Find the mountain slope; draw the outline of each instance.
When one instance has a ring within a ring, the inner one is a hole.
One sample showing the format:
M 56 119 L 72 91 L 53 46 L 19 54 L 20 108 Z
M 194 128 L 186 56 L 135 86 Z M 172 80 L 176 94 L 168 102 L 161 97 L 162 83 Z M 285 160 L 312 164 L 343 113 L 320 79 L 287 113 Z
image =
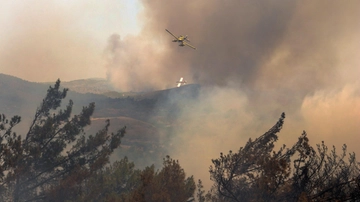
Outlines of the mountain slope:
M 102 94 L 110 91 L 114 91 L 115 90 L 109 82 L 105 79 L 99 79 L 93 78 L 95 79 L 86 79 L 70 81 L 66 82 L 62 82 L 62 86 L 70 89 L 73 91 L 80 93 L 85 93 Z
M 126 97 L 121 94 L 116 94 L 122 96 L 112 98 L 101 94 L 85 93 L 80 93 L 69 90 L 66 100 L 62 101 L 63 108 L 71 98 L 74 102 L 73 113 L 76 114 L 80 112 L 83 106 L 87 105 L 91 102 L 95 102 L 95 111 L 93 117 L 91 126 L 86 130 L 86 134 L 93 134 L 104 125 L 106 119 L 110 119 L 111 125 L 111 129 L 115 130 L 127 125 L 127 134 L 123 140 L 122 149 L 117 153 L 118 157 L 123 155 L 132 156 L 133 160 L 139 164 L 147 165 L 148 161 L 161 160 L 166 154 L 166 144 L 168 141 L 173 121 L 177 119 L 179 109 L 191 99 L 196 99 L 200 86 L 198 85 L 186 85 L 179 88 L 170 89 L 151 92 L 137 93 L 128 93 Z M 20 115 L 23 121 L 15 128 L 17 133 L 24 134 L 28 128 L 36 109 L 40 104 L 45 95 L 49 86 L 55 84 L 30 82 L 8 75 L 0 74 L 0 113 L 4 114 L 9 118 L 14 115 Z M 89 79 L 86 83 L 91 82 Z

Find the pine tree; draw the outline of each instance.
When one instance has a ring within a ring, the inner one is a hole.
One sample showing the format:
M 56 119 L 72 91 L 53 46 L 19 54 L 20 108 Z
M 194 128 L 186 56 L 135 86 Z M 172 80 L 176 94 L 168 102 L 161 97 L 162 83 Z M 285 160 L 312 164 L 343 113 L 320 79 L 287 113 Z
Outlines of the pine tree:
M 220 201 L 243 201 L 258 200 L 256 201 L 268 200 L 274 197 L 274 194 L 288 177 L 290 172 L 287 162 L 290 158 L 283 154 L 284 146 L 277 152 L 273 152 L 274 144 L 278 138 L 277 133 L 281 130 L 285 116 L 284 112 L 278 122 L 266 133 L 253 141 L 251 139 L 246 143 L 245 147 L 241 147 L 237 153 L 230 151 L 228 155 L 220 154 L 220 158 L 211 160 L 213 164 L 210 168 L 211 179 L 215 182 L 214 187 L 215 191 L 218 194 Z M 276 179 L 272 178 L 277 175 Z
M 160 202 L 182 202 L 187 200 L 191 197 L 193 197 L 196 188 L 193 176 L 186 178 L 185 172 L 181 167 L 178 161 L 174 160 L 168 156 L 164 158 L 163 167 L 159 172 L 155 172 L 154 167 L 155 166 L 147 167 L 142 171 L 140 175 L 141 183 L 137 190 L 132 193 L 129 201 L 143 201 L 149 202 L 153 201 Z
M 103 167 L 108 161 L 110 154 L 120 145 L 121 139 L 125 133 L 125 126 L 115 133 L 109 133 L 108 129 L 110 124 L 109 120 L 106 121 L 105 127 L 95 134 L 86 137 L 83 128 L 91 124 L 90 120 L 95 108 L 95 103 L 91 103 L 87 106 L 83 108 L 80 114 L 72 116 L 73 103 L 71 99 L 65 109 L 58 109 L 61 105 L 62 100 L 66 97 L 68 89 L 59 90 L 60 86 L 60 79 L 55 83 L 54 87 L 50 86 L 45 97 L 40 105 L 37 109 L 33 120 L 28 131 L 22 140 L 22 136 L 12 132 L 13 127 L 21 121 L 20 116 L 15 116 L 9 122 L 4 115 L 1 116 L 0 129 L 1 142 L 0 161 L 0 172 L 1 176 L 0 181 L 0 193 L 4 200 L 19 201 L 43 201 L 41 200 L 63 201 L 67 198 L 73 197 L 79 194 L 81 186 L 81 182 Z
M 328 154 L 328 149 L 324 143 L 317 145 L 317 151 L 309 144 L 309 140 L 305 132 L 301 135 L 296 143 L 288 150 L 284 144 L 278 151 L 274 151 L 274 145 L 278 138 L 277 134 L 280 132 L 284 122 L 285 114 L 283 113 L 277 123 L 266 133 L 253 141 L 250 139 L 245 146 L 240 148 L 238 152 L 234 152 L 230 151 L 227 155 L 221 153 L 219 158 L 211 160 L 213 164 L 210 168 L 210 176 L 214 183 L 209 195 L 207 195 L 207 201 L 341 201 L 356 200 L 360 199 L 360 173 L 359 164 L 356 160 L 354 153 L 350 153 L 348 160 L 345 159 L 346 153 L 346 145 L 343 146 L 343 150 L 341 156 L 336 153 L 335 146 Z
M 202 189 L 204 188 L 202 184 L 202 182 L 199 178 L 197 186 L 197 192 L 196 197 L 197 195 L 197 201 L 200 202 L 205 202 L 205 198 L 204 193 L 206 192 Z
M 82 194 L 76 198 L 70 201 L 82 201 L 86 202 L 109 201 L 128 201 L 130 193 L 137 189 L 140 184 L 140 170 L 136 169 L 134 163 L 129 161 L 127 157 L 124 157 L 122 160 L 116 161 L 111 165 L 100 170 L 94 175 L 87 179 L 85 181 L 83 185 Z

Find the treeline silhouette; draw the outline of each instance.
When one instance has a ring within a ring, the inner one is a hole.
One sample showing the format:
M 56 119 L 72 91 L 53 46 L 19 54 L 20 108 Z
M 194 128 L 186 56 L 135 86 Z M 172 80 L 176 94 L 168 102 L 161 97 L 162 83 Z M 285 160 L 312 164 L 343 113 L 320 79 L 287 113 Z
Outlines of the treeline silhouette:
M 95 103 L 91 103 L 83 108 L 79 114 L 72 115 L 73 103 L 71 99 L 64 109 L 60 109 L 61 103 L 66 97 L 68 89 L 60 90 L 60 79 L 54 86 L 50 86 L 45 97 L 36 111 L 27 133 L 23 136 L 13 132 L 13 128 L 21 121 L 20 115 L 8 119 L 3 113 L 0 118 L 0 201 L 125 201 L 169 201 L 173 202 L 196 201 L 202 202 L 207 201 L 217 202 L 225 201 L 360 201 L 360 175 L 359 164 L 356 160 L 354 153 L 347 154 L 346 144 L 342 149 L 339 155 L 334 147 L 330 150 L 323 142 L 314 148 L 310 145 L 305 131 L 293 146 L 288 148 L 284 145 L 278 149 L 274 149 L 280 131 L 284 123 L 285 116 L 284 112 L 277 123 L 267 132 L 254 140 L 250 140 L 236 152 L 231 151 L 227 154 L 221 153 L 219 157 L 212 160 L 209 172 L 213 185 L 209 191 L 205 191 L 200 179 L 196 184 L 193 176 L 187 177 L 179 162 L 168 156 L 164 157 L 162 167 L 156 171 L 154 164 L 138 170 L 133 163 L 126 157 L 109 164 L 109 157 L 120 145 L 126 131 L 125 125 L 114 133 L 109 131 L 110 121 L 105 121 L 104 127 L 94 135 L 86 135 L 83 129 L 91 124 L 90 120 L 95 108 Z

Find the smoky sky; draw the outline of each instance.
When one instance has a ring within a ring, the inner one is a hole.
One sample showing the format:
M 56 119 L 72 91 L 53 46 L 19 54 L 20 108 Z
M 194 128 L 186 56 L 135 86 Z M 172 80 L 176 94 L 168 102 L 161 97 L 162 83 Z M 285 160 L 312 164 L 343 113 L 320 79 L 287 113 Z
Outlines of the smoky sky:
M 77 8 L 60 7 L 48 1 L 27 1 L 17 9 L 17 14 L 0 34 L 8 37 L 0 42 L 0 70 L 33 81 L 47 81 L 58 78 L 67 80 L 98 76 L 107 78 L 119 92 L 158 90 L 175 87 L 179 78 L 183 77 L 187 82 L 200 84 L 202 89 L 198 98 L 179 112 L 179 128 L 174 131 L 171 151 L 170 155 L 179 160 L 187 173 L 203 180 L 209 179 L 208 168 L 211 163 L 211 158 L 216 158 L 220 152 L 233 151 L 244 145 L 247 139 L 259 136 L 272 126 L 284 110 L 287 116 L 279 141 L 291 146 L 304 129 L 308 132 L 311 144 L 316 144 L 323 140 L 329 145 L 347 143 L 350 151 L 360 152 L 356 143 L 360 133 L 360 85 L 359 81 L 360 69 L 360 1 L 354 0 L 341 1 L 281 0 L 185 0 L 179 1 L 141 0 L 143 10 L 137 15 L 143 29 L 137 34 L 127 35 L 114 28 L 111 33 L 102 34 L 106 42 L 102 43 L 94 38 L 92 33 L 103 29 L 104 22 L 110 21 L 120 25 L 134 22 L 123 18 L 119 21 L 107 14 L 108 9 L 119 8 L 118 12 L 122 12 L 122 6 L 113 6 L 113 2 L 108 0 L 106 4 L 84 2 Z M 166 28 L 176 35 L 188 35 L 190 42 L 197 50 L 179 46 L 165 30 Z M 88 16 L 100 16 L 93 25 L 84 28 L 84 19 Z M 104 9 L 96 10 L 103 5 Z
M 307 131 L 312 145 L 324 140 L 327 145 L 335 144 L 338 148 L 344 143 L 348 144 L 350 151 L 360 152 L 355 143 L 360 133 L 358 123 L 360 119 L 360 92 L 358 76 L 360 72 L 360 22 L 360 1 L 354 1 L 263 1 L 223 1 L 213 0 L 177 1 L 143 0 L 144 11 L 139 16 L 144 25 L 141 35 L 121 38 L 121 34 L 111 36 L 106 51 L 108 77 L 118 89 L 136 91 L 174 87 L 177 79 L 183 77 L 190 83 L 198 83 L 203 87 L 199 98 L 180 112 L 181 127 L 174 132 L 171 155 L 179 160 L 187 172 L 206 181 L 205 185 L 209 185 L 207 170 L 212 158 L 216 157 L 220 152 L 235 151 L 250 138 L 258 137 L 273 125 L 283 110 L 287 116 L 283 130 L 280 135 L 279 145 L 283 143 L 290 146 L 295 142 L 303 130 Z M 172 31 L 176 35 L 187 35 L 197 50 L 186 47 L 179 47 L 165 29 Z
M 178 78 L 183 77 L 190 83 L 198 83 L 204 88 L 220 88 L 229 94 L 219 93 L 221 90 L 205 90 L 211 94 L 201 96 L 199 103 L 204 103 L 208 100 L 230 100 L 237 102 L 239 92 L 248 102 L 243 106 L 250 110 L 249 115 L 269 122 L 280 115 L 283 111 L 292 116 L 298 131 L 307 130 L 307 124 L 322 124 L 324 128 L 328 123 L 321 123 L 321 118 L 309 123 L 307 116 L 313 116 L 315 109 L 330 102 L 330 97 L 340 102 L 333 102 L 332 106 L 324 109 L 334 117 L 338 117 L 338 111 L 345 114 L 342 123 L 353 122 L 349 117 L 358 117 L 359 113 L 355 110 L 331 111 L 340 106 L 345 107 L 347 102 L 353 103 L 354 107 L 358 106 L 360 65 L 360 22 L 360 2 L 356 1 L 339 2 L 335 1 L 322 2 L 306 1 L 219 1 L 215 0 L 179 1 L 170 1 L 165 4 L 161 1 L 142 0 L 143 12 L 138 16 L 144 26 L 139 35 L 123 37 L 119 33 L 109 37 L 105 53 L 107 60 L 107 77 L 121 91 L 138 91 L 174 87 Z M 187 35 L 197 50 L 180 46 L 172 41 L 172 37 L 164 29 L 172 31 L 176 35 Z M 360 133 L 358 127 L 353 126 L 351 136 Z M 342 92 L 346 92 L 349 99 L 340 99 Z M 317 110 L 318 116 L 326 116 L 321 111 Z M 233 90 L 240 91 L 234 95 Z M 198 112 L 192 108 L 193 113 Z M 328 135 L 323 133 L 321 137 Z
M 127 0 L 105 0 L 100 2 L 80 0 L 76 1 L 68 1 L 56 0 L 52 1 L 40 0 L 29 0 L 23 1 L 4 1 L 0 2 L 0 69 L 1 73 L 8 74 L 30 81 L 41 82 L 54 82 L 59 78 L 64 81 L 88 78 L 104 78 L 106 73 L 102 53 L 106 44 L 107 37 L 114 32 L 121 32 L 123 34 L 133 30 L 132 24 L 136 24 L 135 19 L 131 20 L 125 18 L 129 16 L 126 5 Z
M 356 35 L 359 31 L 359 3 L 355 1 L 342 2 L 330 1 L 325 4 L 318 2 L 304 1 L 212 1 L 172 1 L 165 4 L 161 1 L 142 1 L 145 10 L 139 17 L 145 26 L 139 36 L 128 38 L 120 38 L 124 48 L 119 48 L 116 55 L 124 58 L 122 60 L 110 62 L 113 67 L 108 69 L 108 74 L 125 76 L 122 71 L 127 72 L 131 69 L 129 77 L 135 77 L 131 83 L 136 83 L 136 90 L 150 86 L 157 88 L 167 87 L 180 77 L 186 77 L 189 81 L 206 85 L 218 85 L 223 86 L 233 82 L 251 88 L 277 88 L 282 85 L 304 93 L 339 82 L 344 78 L 337 77 L 340 59 L 338 53 L 344 44 L 359 43 Z M 180 47 L 175 43 L 171 42 L 172 36 L 165 32 L 165 28 L 170 30 L 176 35 L 188 35 L 193 45 L 197 47 L 196 51 L 186 47 Z M 138 79 L 148 81 L 139 86 Z M 139 71 L 134 72 L 133 66 L 138 66 Z M 131 89 L 133 84 L 128 87 L 122 85 L 121 88 Z M 148 74 L 156 72 L 156 75 Z M 138 47 L 132 49 L 128 47 Z

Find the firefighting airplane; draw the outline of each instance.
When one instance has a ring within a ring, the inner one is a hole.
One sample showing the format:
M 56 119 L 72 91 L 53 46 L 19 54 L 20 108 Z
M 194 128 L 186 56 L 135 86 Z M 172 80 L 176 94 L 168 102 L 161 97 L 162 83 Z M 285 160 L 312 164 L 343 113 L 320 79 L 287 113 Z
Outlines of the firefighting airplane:
M 177 37 L 169 31 L 170 30 L 164 29 L 175 38 L 173 41 L 174 42 L 178 42 L 180 43 L 179 46 L 184 46 L 186 45 L 194 49 L 196 49 L 195 47 L 185 41 L 191 42 L 187 39 L 187 35 L 185 36 L 179 35 L 181 36 Z
M 182 79 L 184 78 L 182 76 L 178 82 L 177 80 L 177 87 L 181 87 L 179 86 L 184 85 L 187 83 L 186 80 Z

